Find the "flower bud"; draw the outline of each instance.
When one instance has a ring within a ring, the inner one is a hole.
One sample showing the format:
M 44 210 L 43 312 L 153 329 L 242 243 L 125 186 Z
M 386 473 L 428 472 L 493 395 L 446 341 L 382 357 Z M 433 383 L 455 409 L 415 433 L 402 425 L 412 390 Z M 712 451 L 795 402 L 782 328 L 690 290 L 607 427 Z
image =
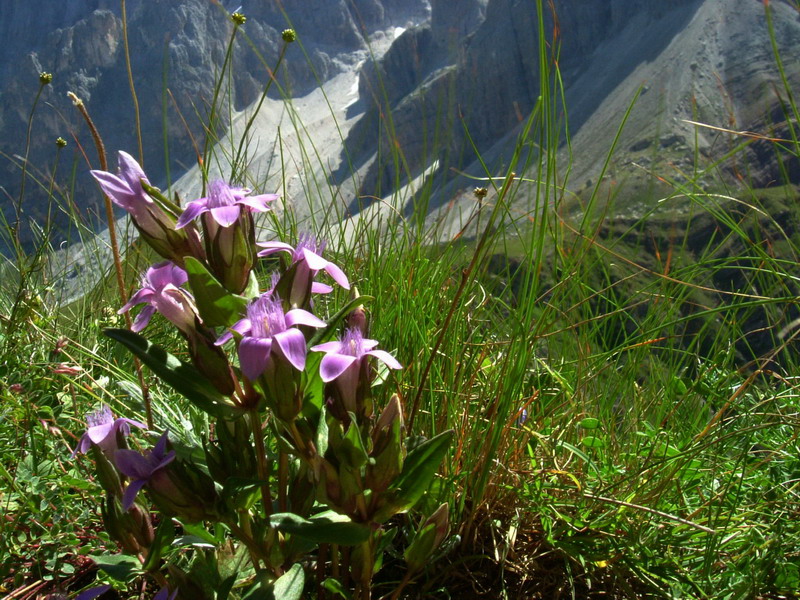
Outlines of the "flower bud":
M 449 503 L 444 503 L 421 525 L 410 545 L 405 549 L 404 558 L 411 573 L 422 569 L 445 538 L 449 529 Z
M 233 22 L 236 26 L 240 26 L 244 25 L 246 21 L 246 16 L 239 12 L 233 12 L 230 17 Z
M 52 84 L 53 76 L 51 73 L 47 72 L 41 72 L 39 76 L 39 81 L 42 86 L 49 85 L 51 82 Z
M 282 37 L 283 41 L 287 43 L 293 43 L 296 39 L 296 34 L 295 30 L 291 29 L 286 29 L 282 31 Z
M 60 137 L 57 137 L 55 141 L 57 147 L 59 148 L 63 148 L 67 146 L 67 142 L 64 138 Z

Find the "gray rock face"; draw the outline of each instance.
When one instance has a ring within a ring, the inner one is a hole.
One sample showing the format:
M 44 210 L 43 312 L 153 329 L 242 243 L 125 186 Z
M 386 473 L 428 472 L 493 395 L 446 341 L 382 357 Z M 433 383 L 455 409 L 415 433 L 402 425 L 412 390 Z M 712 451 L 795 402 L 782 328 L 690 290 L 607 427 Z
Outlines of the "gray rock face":
M 126 8 L 132 69 L 140 109 L 146 171 L 153 182 L 162 185 L 196 161 L 196 147 L 202 148 L 205 123 L 214 93 L 216 77 L 222 67 L 233 26 L 227 12 L 240 4 L 247 20 L 233 47 L 231 91 L 221 95 L 216 135 L 224 133 L 230 108 L 240 110 L 259 99 L 282 47 L 281 31 L 293 25 L 300 41 L 289 47 L 277 77 L 284 94 L 303 95 L 351 64 L 353 53 L 365 49 L 364 37 L 379 29 L 425 17 L 430 10 L 425 0 L 317 0 L 278 3 L 271 1 L 240 0 L 236 3 L 207 0 L 128 0 Z M 70 90 L 83 100 L 95 122 L 113 162 L 116 148 L 137 154 L 133 104 L 128 83 L 119 0 L 32 0 L 31 2 L 0 2 L 0 29 L 5 43 L 0 47 L 0 151 L 10 156 L 24 154 L 26 127 L 41 71 L 53 73 L 53 83 L 43 90 L 33 123 L 30 163 L 45 171 L 38 174 L 45 179 L 56 154 L 55 140 L 59 135 L 71 142 L 59 161 L 76 165 L 77 179 L 72 199 L 83 215 L 103 214 L 98 207 L 101 198 L 87 170 L 99 167 L 88 131 L 65 95 Z M 40 186 L 26 185 L 25 217 L 44 223 L 49 204 Z M 17 197 L 21 175 L 19 159 L 0 163 L 0 184 L 11 198 Z M 62 227 L 69 219 L 57 210 L 54 217 Z M 13 220 L 8 202 L 1 203 L 6 218 Z M 281 92 L 275 85 L 269 94 L 276 98 Z
M 776 96 L 766 89 L 777 77 L 761 4 L 750 0 L 611 0 L 600 2 L 557 0 L 555 18 L 545 4 L 544 16 L 548 47 L 558 47 L 571 133 L 587 143 L 572 144 L 581 181 L 594 175 L 638 86 L 646 86 L 625 132 L 626 146 L 642 151 L 658 143 L 659 136 L 677 135 L 692 140 L 691 129 L 681 119 L 692 119 L 694 109 L 699 107 L 699 118 L 711 124 L 763 130 L 767 119 L 780 120 Z M 438 169 L 429 179 L 435 189 L 434 204 L 446 203 L 470 181 L 451 182 L 455 170 L 465 170 L 480 176 L 486 175 L 474 161 L 477 149 L 493 168 L 506 168 L 518 133 L 532 111 L 540 92 L 536 3 L 531 0 L 433 1 L 431 22 L 403 35 L 377 65 L 363 67 L 360 91 L 364 115 L 347 140 L 349 152 L 366 164 L 380 142 L 378 156 L 390 158 L 372 162 L 362 181 L 361 196 L 382 196 L 408 174 L 412 179 L 438 159 Z M 800 20 L 789 2 L 774 3 L 777 41 L 785 58 L 794 56 L 799 46 Z M 777 177 L 776 162 L 757 155 L 758 145 L 753 147 L 755 185 L 764 184 Z M 396 173 L 391 156 L 393 147 L 403 151 L 409 173 Z M 800 70 L 796 62 L 788 60 L 791 79 L 797 83 Z M 711 145 L 711 138 L 700 135 L 702 146 Z M 357 212 L 360 207 L 355 202 L 350 211 Z

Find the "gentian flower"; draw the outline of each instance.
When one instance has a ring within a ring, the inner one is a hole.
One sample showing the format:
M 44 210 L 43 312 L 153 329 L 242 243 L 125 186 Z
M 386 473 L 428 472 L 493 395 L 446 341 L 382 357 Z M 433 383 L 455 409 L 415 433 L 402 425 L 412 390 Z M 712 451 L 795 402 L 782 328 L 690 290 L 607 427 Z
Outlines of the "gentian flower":
M 153 314 L 158 311 L 182 331 L 186 333 L 194 329 L 196 313 L 192 299 L 189 293 L 179 288 L 188 281 L 188 275 L 183 269 L 173 263 L 166 261 L 152 266 L 147 270 L 142 279 L 142 286 L 118 312 L 123 314 L 137 304 L 144 303 L 148 304 L 138 314 L 132 326 L 132 331 L 139 332 L 148 324 Z
M 238 351 L 242 372 L 251 380 L 258 378 L 273 360 L 286 360 L 298 371 L 304 370 L 306 355 L 306 343 L 304 335 L 296 326 L 303 325 L 314 327 L 324 327 L 326 323 L 304 309 L 292 309 L 285 313 L 279 299 L 264 294 L 247 306 L 246 316 L 230 328 L 243 335 Z M 217 346 L 223 344 L 232 338 L 232 334 L 229 330 L 216 341 Z
M 278 194 L 266 194 L 250 196 L 250 189 L 232 187 L 222 180 L 216 180 L 209 185 L 208 196 L 188 203 L 177 222 L 177 229 L 185 227 L 188 223 L 204 213 L 209 212 L 216 223 L 223 227 L 230 227 L 238 220 L 243 206 L 250 210 L 248 211 L 262 212 L 269 210 L 268 204 L 278 198 Z
M 287 252 L 291 254 L 294 269 L 291 281 L 284 286 L 279 287 L 287 298 L 291 306 L 305 306 L 308 302 L 310 293 L 327 293 L 333 290 L 330 286 L 313 280 L 317 273 L 322 270 L 332 277 L 335 282 L 346 289 L 350 289 L 349 282 L 344 272 L 336 265 L 321 256 L 326 246 L 325 242 L 320 242 L 308 234 L 301 234 L 297 246 L 293 247 L 286 243 L 277 241 L 265 242 L 258 242 L 257 246 L 265 248 L 256 255 L 262 258 L 280 252 Z M 284 291 L 285 287 L 289 288 L 288 292 Z
M 401 364 L 386 351 L 373 349 L 378 345 L 378 341 L 370 339 L 364 339 L 359 329 L 348 329 L 340 341 L 333 341 L 314 346 L 310 350 L 326 353 L 321 362 L 320 373 L 322 380 L 327 383 L 345 375 L 349 369 L 362 361 L 365 356 L 372 356 L 380 360 L 392 369 L 402 369 Z
M 145 485 L 152 484 L 159 480 L 163 481 L 165 468 L 175 459 L 175 450 L 166 452 L 167 434 L 164 433 L 154 448 L 144 456 L 135 451 L 125 449 L 117 450 L 115 454 L 118 470 L 132 480 L 125 490 L 122 501 L 123 509 L 127 511 L 133 506 L 136 495 Z
M 115 419 L 109 406 L 104 404 L 100 410 L 87 414 L 86 418 L 88 427 L 72 454 L 73 458 L 79 452 L 85 454 L 90 448 L 93 443 L 98 446 L 108 455 L 117 449 L 117 433 L 121 432 L 124 437 L 130 435 L 130 426 L 146 428 L 145 424 L 131 419 L 123 418 Z
M 392 369 L 402 369 L 401 364 L 387 352 L 374 349 L 378 344 L 377 340 L 365 339 L 359 329 L 351 328 L 346 330 L 342 339 L 313 346 L 310 350 L 325 353 L 320 365 L 320 374 L 324 383 L 332 383 L 331 390 L 335 392 L 345 412 L 339 414 L 338 418 L 343 418 L 346 412 L 356 412 L 364 408 L 362 405 L 371 381 L 368 362 L 364 359 L 370 356 L 378 359 Z
M 196 230 L 177 231 L 175 217 L 166 211 L 149 196 L 144 189 L 142 182 L 150 184 L 140 165 L 127 153 L 120 151 L 118 155 L 119 175 L 104 171 L 96 170 L 89 171 L 104 192 L 112 201 L 130 214 L 143 239 L 162 257 L 182 264 L 183 257 L 191 255 L 202 259 L 202 247 Z

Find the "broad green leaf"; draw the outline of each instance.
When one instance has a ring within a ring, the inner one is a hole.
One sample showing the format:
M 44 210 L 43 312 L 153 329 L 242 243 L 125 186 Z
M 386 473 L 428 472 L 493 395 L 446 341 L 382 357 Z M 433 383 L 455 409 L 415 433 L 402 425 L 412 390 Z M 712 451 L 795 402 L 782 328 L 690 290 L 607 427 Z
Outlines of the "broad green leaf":
M 391 504 L 395 514 L 410 509 L 422 496 L 431 484 L 454 434 L 454 430 L 448 430 L 416 446 L 406 457 L 403 466 L 403 470 L 390 487 L 389 493 L 395 495 Z M 392 515 L 380 515 L 386 518 Z
M 206 325 L 211 327 L 224 326 L 230 326 L 240 319 L 244 313 L 248 302 L 246 298 L 228 292 L 206 268 L 201 262 L 192 257 L 185 257 L 185 266 L 192 292 L 201 317 Z
M 606 444 L 605 440 L 599 437 L 595 436 L 585 436 L 581 441 L 582 445 L 588 448 L 594 448 L 598 449 L 600 448 L 604 448 Z
M 132 556 L 120 554 L 114 555 L 90 555 L 89 557 L 95 562 L 99 569 L 103 571 L 116 581 L 126 582 L 143 573 L 138 560 Z
M 329 592 L 347 600 L 351 600 L 352 596 L 339 580 L 332 578 L 328 578 L 323 582 L 322 587 Z
M 600 425 L 600 420 L 596 418 L 589 417 L 580 421 L 577 425 L 581 428 L 590 430 L 597 429 Z
M 289 570 L 276 580 L 272 581 L 268 579 L 269 575 L 266 571 L 261 571 L 256 577 L 257 583 L 243 596 L 243 600 L 299 600 L 302 596 L 304 584 L 304 572 L 301 564 L 294 564 Z
M 104 334 L 125 346 L 158 376 L 163 381 L 185 397 L 198 408 L 210 415 L 220 418 L 234 418 L 242 412 L 227 402 L 226 398 L 193 366 L 180 360 L 138 334 L 125 329 L 105 329 Z
M 351 521 L 349 517 L 330 511 L 326 511 L 306 519 L 292 513 L 278 513 L 270 516 L 270 524 L 280 531 L 293 534 L 316 543 L 329 543 L 350 546 L 359 544 L 367 540 L 370 534 L 370 529 L 365 525 Z

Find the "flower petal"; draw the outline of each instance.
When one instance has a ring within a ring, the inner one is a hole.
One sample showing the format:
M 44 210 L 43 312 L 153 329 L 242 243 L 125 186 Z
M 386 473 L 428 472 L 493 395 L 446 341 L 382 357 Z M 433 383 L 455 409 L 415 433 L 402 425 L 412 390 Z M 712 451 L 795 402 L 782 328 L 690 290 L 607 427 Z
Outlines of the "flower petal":
M 125 449 L 118 449 L 114 454 L 114 461 L 119 471 L 125 475 L 133 479 L 148 479 L 152 473 L 152 466 L 146 457 L 133 450 Z
M 129 154 L 123 151 L 118 151 L 118 164 L 120 175 L 129 185 L 134 192 L 143 191 L 141 181 L 144 180 L 149 183 L 143 170 L 137 161 Z
M 313 281 L 311 287 L 311 292 L 318 294 L 326 294 L 332 292 L 333 290 L 332 286 L 319 282 Z
M 309 268 L 316 271 L 324 269 L 328 266 L 329 262 L 321 256 L 307 248 L 303 248 L 302 251 L 303 256 Z
M 274 339 L 281 353 L 290 363 L 295 368 L 300 371 L 304 370 L 306 358 L 306 344 L 304 335 L 297 329 L 291 328 L 282 332 L 275 334 Z
M 257 256 L 262 257 L 268 256 L 277 252 L 286 251 L 290 253 L 294 253 L 294 248 L 289 244 L 277 241 L 271 241 L 269 242 L 257 242 L 256 245 L 265 249 L 257 253 Z
M 137 200 L 137 195 L 131 190 L 129 185 L 122 179 L 108 172 L 95 170 L 89 172 L 99 184 L 104 193 L 117 205 L 129 212 L 134 211 L 134 205 Z
M 366 355 L 374 356 L 383 362 L 389 367 L 393 369 L 402 369 L 402 365 L 391 355 L 387 352 L 382 350 L 373 350 L 365 352 Z
M 234 205 L 230 206 L 222 206 L 210 209 L 210 212 L 215 221 L 221 226 L 228 227 L 234 224 L 237 220 L 241 212 L 241 207 L 238 205 Z
M 245 337 L 241 342 L 239 346 L 239 356 L 241 368 L 245 376 L 252 380 L 257 379 L 265 369 L 269 359 L 272 345 L 272 338 L 263 338 Z
M 320 374 L 323 382 L 329 382 L 337 378 L 343 373 L 357 360 L 356 357 L 337 353 L 328 353 L 323 358 L 320 365 Z
M 350 289 L 350 285 L 348 279 L 343 271 L 336 265 L 330 262 L 329 261 L 327 265 L 324 269 L 339 285 L 345 289 Z
M 319 344 L 312 347 L 311 348 L 312 351 L 329 353 L 332 352 L 341 352 L 343 344 L 339 341 L 332 341 Z
M 131 329 L 134 333 L 137 333 L 144 329 L 148 324 L 150 319 L 156 311 L 156 307 L 149 305 L 142 308 L 133 322 Z
M 154 290 L 150 288 L 142 288 L 136 292 L 124 306 L 118 310 L 118 314 L 122 314 L 137 304 L 149 301 L 150 297 L 154 294 Z
M 243 335 L 250 333 L 252 326 L 250 319 L 246 318 L 243 318 L 233 325 L 213 343 L 218 346 L 223 344 L 230 340 L 233 336 L 231 330 L 232 330 Z
M 138 479 L 131 482 L 124 491 L 122 502 L 122 506 L 125 511 L 128 511 L 133 505 L 137 494 L 148 481 L 145 479 Z
M 292 327 L 296 325 L 305 325 L 313 327 L 324 327 L 328 324 L 309 312 L 302 309 L 292 309 L 286 313 L 285 320 L 287 327 Z
M 183 212 L 178 219 L 176 225 L 176 229 L 181 229 L 204 212 L 208 211 L 207 204 L 207 198 L 202 198 L 197 200 L 187 203 Z
M 248 196 L 236 200 L 237 204 L 248 206 L 252 210 L 259 212 L 263 212 L 269 210 L 268 204 L 278 198 L 278 194 L 262 194 L 264 195 Z

